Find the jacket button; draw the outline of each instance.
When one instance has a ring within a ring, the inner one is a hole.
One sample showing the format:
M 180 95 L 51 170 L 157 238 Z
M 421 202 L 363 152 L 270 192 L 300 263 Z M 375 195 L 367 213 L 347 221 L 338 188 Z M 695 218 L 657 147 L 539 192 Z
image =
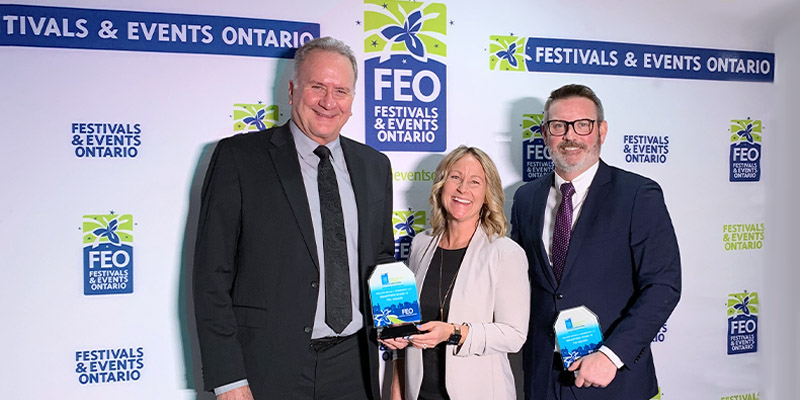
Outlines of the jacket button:
M 312 332 L 312 328 L 307 326 L 303 328 L 305 333 L 310 333 Z
M 559 293 L 557 294 L 556 295 L 556 299 L 561 300 L 564 298 L 563 294 Z
M 315 289 L 318 288 L 318 282 L 314 281 L 311 282 L 311 287 Z

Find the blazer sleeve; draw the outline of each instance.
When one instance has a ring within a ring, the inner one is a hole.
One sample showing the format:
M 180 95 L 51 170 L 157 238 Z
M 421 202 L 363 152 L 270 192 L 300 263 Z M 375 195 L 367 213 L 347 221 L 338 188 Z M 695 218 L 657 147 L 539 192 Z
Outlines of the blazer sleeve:
M 633 265 L 637 278 L 638 295 L 625 315 L 605 340 L 605 345 L 614 351 L 626 365 L 633 365 L 649 345 L 678 303 L 681 290 L 681 275 L 680 256 L 675 232 L 665 204 L 661 188 L 655 181 L 647 180 L 638 188 L 633 205 L 630 232 L 630 246 Z
M 454 355 L 466 357 L 472 355 L 485 355 L 501 353 L 511 353 L 519 351 L 526 340 L 530 315 L 530 287 L 528 275 L 528 263 L 524 251 L 514 243 L 505 238 L 498 238 L 488 246 L 503 246 L 500 257 L 496 258 L 497 265 L 491 267 L 497 270 L 496 286 L 494 290 L 494 299 L 493 322 L 489 323 L 472 323 L 466 321 L 469 325 L 469 331 L 464 343 L 459 347 L 454 347 Z
M 201 204 L 193 271 L 193 295 L 197 329 L 202 361 L 205 386 L 207 390 L 246 378 L 241 346 L 236 338 L 237 329 L 232 304 L 231 292 L 236 274 L 235 260 L 240 226 L 241 201 L 240 180 L 233 153 L 227 140 L 221 140 L 217 146 L 212 156 L 201 194 Z

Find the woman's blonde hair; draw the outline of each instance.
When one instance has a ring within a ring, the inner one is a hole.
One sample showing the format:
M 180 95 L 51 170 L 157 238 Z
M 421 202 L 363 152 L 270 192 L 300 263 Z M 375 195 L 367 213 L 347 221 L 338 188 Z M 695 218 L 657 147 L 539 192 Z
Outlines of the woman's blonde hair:
M 438 235 L 444 232 L 447 224 L 447 212 L 441 200 L 441 193 L 447 177 L 453 165 L 464 156 L 471 155 L 480 163 L 486 176 L 486 187 L 485 202 L 482 206 L 480 214 L 480 222 L 490 239 L 495 234 L 504 237 L 506 230 L 506 219 L 503 212 L 504 194 L 501 179 L 494 163 L 485 152 L 475 147 L 469 147 L 462 145 L 455 149 L 444 158 L 437 166 L 429 200 L 432 208 L 430 222 L 434 235 Z

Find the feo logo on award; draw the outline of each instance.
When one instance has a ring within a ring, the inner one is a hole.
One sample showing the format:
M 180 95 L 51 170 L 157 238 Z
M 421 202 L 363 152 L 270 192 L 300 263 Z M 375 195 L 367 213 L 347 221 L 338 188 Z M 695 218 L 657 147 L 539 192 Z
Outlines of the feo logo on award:
M 402 1 L 366 0 L 365 4 L 364 25 L 366 36 L 364 43 L 366 58 L 364 68 L 365 96 L 365 140 L 367 144 L 381 151 L 416 151 L 441 152 L 446 150 L 446 66 L 444 62 L 446 55 L 446 46 L 444 42 L 447 25 L 445 4 Z

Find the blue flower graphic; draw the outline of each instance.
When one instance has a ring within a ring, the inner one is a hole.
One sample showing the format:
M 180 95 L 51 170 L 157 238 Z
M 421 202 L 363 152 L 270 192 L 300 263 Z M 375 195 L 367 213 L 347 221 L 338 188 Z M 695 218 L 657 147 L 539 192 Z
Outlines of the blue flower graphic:
M 399 230 L 405 230 L 409 237 L 415 237 L 416 233 L 415 229 L 413 228 L 415 217 L 413 214 L 410 214 L 404 223 L 402 222 L 395 225 L 395 228 Z
M 424 54 L 424 46 L 421 40 L 417 37 L 417 33 L 420 31 L 422 24 L 422 14 L 421 10 L 417 10 L 408 16 L 402 27 L 395 25 L 384 28 L 380 33 L 390 41 L 404 42 L 408 50 L 414 55 L 421 58 Z
M 496 55 L 498 58 L 507 60 L 510 65 L 515 68 L 519 65 L 518 64 L 515 54 L 517 45 L 514 41 L 509 45 L 508 50 L 501 50 L 496 53 Z
M 570 365 L 575 362 L 579 357 L 580 359 L 580 355 L 577 350 L 572 350 L 568 355 L 564 357 L 564 360 L 567 365 Z
M 754 140 L 752 134 L 753 123 L 748 123 L 745 129 L 742 129 L 735 133 L 741 138 L 739 139 L 744 138 L 746 139 L 748 143 L 754 143 Z
M 266 112 L 264 107 L 257 112 L 255 117 L 251 116 L 246 117 L 241 120 L 249 126 L 255 124 L 258 130 L 262 130 L 266 129 L 266 125 L 264 124 L 263 119 L 265 118 Z
M 110 242 L 116 245 L 120 245 L 120 240 L 119 236 L 115 232 L 118 227 L 118 220 L 114 219 L 108 223 L 108 226 L 104 228 L 99 228 L 95 229 L 92 233 L 97 236 L 98 240 L 102 237 L 106 237 Z
M 388 325 L 391 323 L 389 319 L 390 314 L 390 310 L 388 308 L 381 311 L 380 314 L 376 314 L 374 315 L 375 325 L 377 326 L 381 326 Z
M 749 302 L 750 299 L 749 296 L 745 296 L 741 303 L 736 304 L 733 306 L 735 310 L 737 310 L 748 317 L 750 315 Z

